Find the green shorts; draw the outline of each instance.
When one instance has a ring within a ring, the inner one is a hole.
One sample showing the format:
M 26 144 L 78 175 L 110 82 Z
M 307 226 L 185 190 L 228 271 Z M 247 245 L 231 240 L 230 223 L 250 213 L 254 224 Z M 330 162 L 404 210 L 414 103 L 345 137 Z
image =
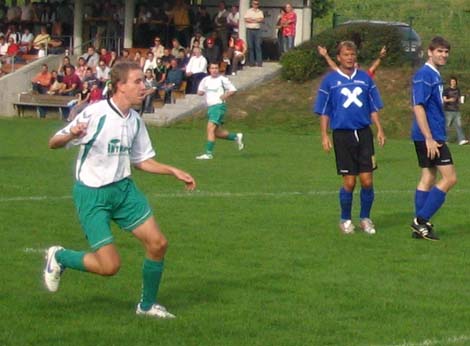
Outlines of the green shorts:
M 218 125 L 222 125 L 224 122 L 224 118 L 226 110 L 226 106 L 225 103 L 220 103 L 222 104 L 218 104 L 210 106 L 208 108 L 207 114 L 209 122 L 210 122 L 214 123 Z
M 73 191 L 73 196 L 78 214 L 79 220 L 89 244 L 93 251 L 113 242 L 113 238 L 110 225 L 110 220 L 114 221 L 124 230 L 129 231 L 133 230 L 147 220 L 152 214 L 150 206 L 146 198 L 137 188 L 131 179 L 126 178 L 118 182 L 97 188 L 88 187 L 76 181 Z

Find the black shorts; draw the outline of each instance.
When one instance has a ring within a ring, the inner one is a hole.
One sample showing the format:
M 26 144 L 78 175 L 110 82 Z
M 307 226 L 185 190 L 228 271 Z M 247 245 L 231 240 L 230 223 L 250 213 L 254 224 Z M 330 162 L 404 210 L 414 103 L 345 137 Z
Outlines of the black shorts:
M 335 153 L 337 170 L 338 175 L 359 175 L 359 173 L 371 172 L 377 168 L 374 155 L 373 135 L 370 127 L 357 130 L 333 130 L 333 141 Z
M 424 168 L 431 168 L 437 166 L 452 165 L 453 161 L 451 153 L 447 145 L 444 141 L 437 141 L 438 143 L 443 145 L 439 149 L 440 157 L 435 157 L 432 161 L 427 155 L 427 149 L 424 141 L 414 141 L 416 151 L 419 165 L 419 167 Z

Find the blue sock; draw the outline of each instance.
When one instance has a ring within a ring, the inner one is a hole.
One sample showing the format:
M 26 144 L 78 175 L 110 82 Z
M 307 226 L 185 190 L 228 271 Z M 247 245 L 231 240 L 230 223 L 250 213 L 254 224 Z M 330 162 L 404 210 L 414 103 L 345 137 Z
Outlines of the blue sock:
M 424 206 L 429 195 L 429 191 L 425 191 L 419 190 L 417 189 L 415 192 L 415 214 L 417 214 L 420 209 Z
M 433 187 L 429 192 L 428 198 L 422 208 L 417 212 L 416 216 L 425 220 L 429 221 L 432 217 L 440 208 L 444 202 L 447 194 L 436 187 Z
M 339 196 L 341 211 L 341 219 L 344 220 L 350 220 L 351 218 L 351 211 L 352 207 L 353 193 L 347 191 L 343 188 L 341 188 L 339 192 Z
M 373 187 L 369 188 L 362 188 L 360 194 L 360 200 L 361 204 L 360 217 L 361 219 L 366 218 L 370 218 L 370 212 L 373 204 L 374 198 L 375 196 Z

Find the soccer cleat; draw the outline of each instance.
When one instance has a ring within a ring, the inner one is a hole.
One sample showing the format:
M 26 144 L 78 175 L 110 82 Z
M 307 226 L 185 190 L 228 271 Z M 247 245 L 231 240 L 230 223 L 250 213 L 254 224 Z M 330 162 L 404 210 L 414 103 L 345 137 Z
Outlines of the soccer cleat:
M 203 154 L 196 157 L 197 160 L 208 160 L 213 159 L 213 155 L 211 154 L 206 154 L 208 153 L 204 154 Z
M 424 224 L 419 224 L 416 218 L 414 218 L 412 224 L 411 223 L 412 233 L 412 238 L 417 239 L 422 239 L 431 240 L 435 241 L 440 239 L 439 238 L 434 232 L 432 224 L 428 222 Z
M 64 248 L 60 246 L 51 246 L 46 252 L 46 257 L 45 255 L 46 262 L 44 270 L 44 282 L 47 289 L 51 292 L 57 292 L 59 285 L 61 276 L 64 270 L 64 268 L 56 261 L 55 255 L 58 251 Z
M 238 133 L 236 134 L 236 138 L 235 140 L 238 146 L 239 151 L 244 149 L 243 134 L 244 133 Z
M 458 142 L 460 143 L 457 144 L 461 145 L 465 145 L 469 143 L 469 141 L 465 139 Z
M 367 218 L 364 218 L 360 220 L 360 226 L 362 230 L 366 233 L 371 235 L 376 233 L 375 227 L 371 219 Z
M 353 225 L 351 220 L 341 220 L 339 224 L 340 230 L 345 234 L 353 234 L 354 232 L 355 226 Z
M 140 304 L 138 304 L 136 311 L 137 316 L 138 315 L 144 315 L 158 318 L 167 319 L 172 319 L 176 317 L 176 316 L 167 311 L 165 307 L 161 305 L 157 304 L 153 304 L 151 308 L 148 310 L 142 310 Z

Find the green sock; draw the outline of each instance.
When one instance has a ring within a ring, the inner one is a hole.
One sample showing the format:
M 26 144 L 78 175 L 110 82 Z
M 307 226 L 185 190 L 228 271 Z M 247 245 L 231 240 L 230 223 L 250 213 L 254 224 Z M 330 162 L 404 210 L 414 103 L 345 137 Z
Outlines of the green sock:
M 65 268 L 69 268 L 78 270 L 83 271 L 87 271 L 84 265 L 83 259 L 86 253 L 82 251 L 76 251 L 64 249 L 57 252 L 55 256 L 57 261 Z
M 237 136 L 237 134 L 235 133 L 229 133 L 228 138 L 227 136 L 227 140 L 234 141 L 236 140 Z
M 215 141 L 207 141 L 206 146 L 206 153 L 208 154 L 212 154 L 213 152 L 214 147 L 215 145 Z
M 164 267 L 164 261 L 156 261 L 145 258 L 142 271 L 143 277 L 142 298 L 141 296 L 140 306 L 142 310 L 149 310 L 153 304 L 155 304 L 157 300 L 157 296 L 162 275 Z

